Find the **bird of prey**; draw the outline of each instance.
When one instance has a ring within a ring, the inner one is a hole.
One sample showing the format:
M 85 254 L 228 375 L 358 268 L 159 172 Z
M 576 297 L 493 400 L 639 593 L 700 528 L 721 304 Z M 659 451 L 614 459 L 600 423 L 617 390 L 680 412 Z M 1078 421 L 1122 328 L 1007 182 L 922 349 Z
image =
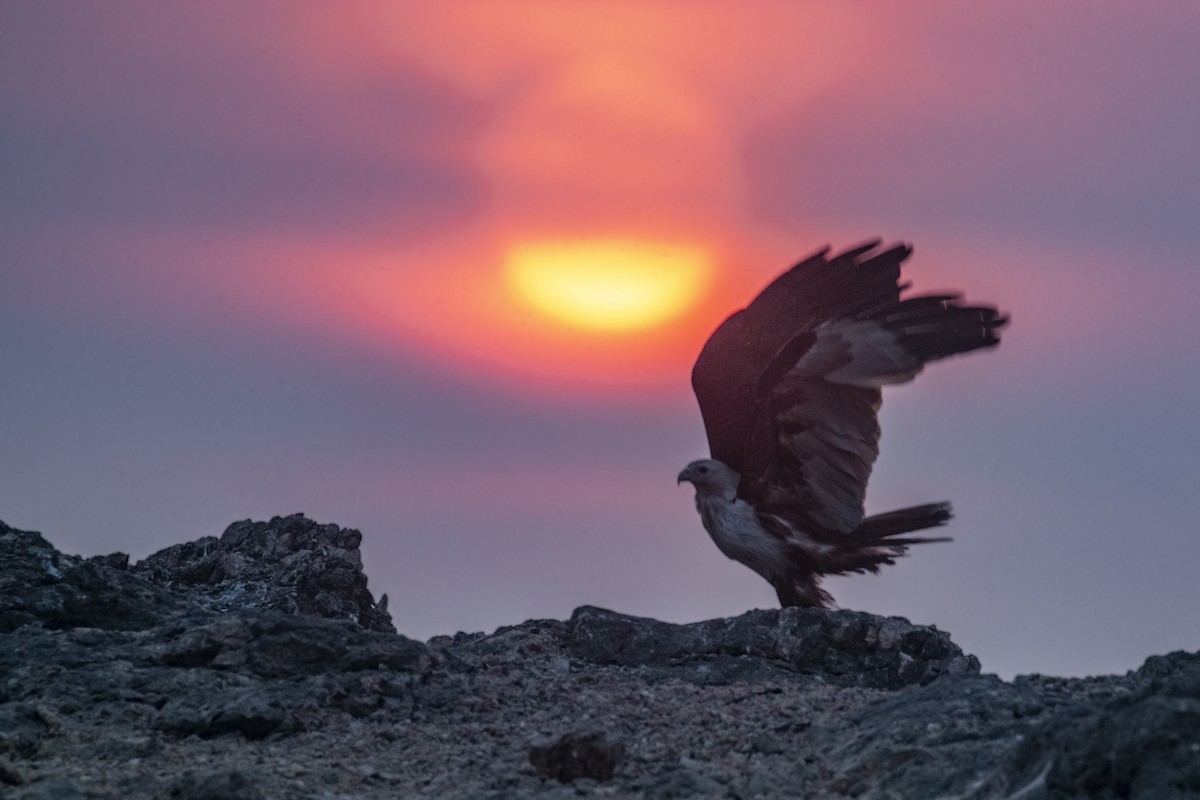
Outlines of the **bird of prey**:
M 905 553 L 910 545 L 947 539 L 915 537 L 907 534 L 945 524 L 952 516 L 948 502 L 923 505 L 867 517 L 864 511 L 865 488 L 878 451 L 881 386 L 911 381 L 929 361 L 999 344 L 999 329 L 1008 322 L 994 307 L 961 305 L 959 294 L 901 297 L 900 265 L 912 252 L 904 243 L 883 250 L 878 239 L 830 257 L 828 246 L 779 276 L 746 307 L 726 319 L 705 343 L 691 377 L 706 429 L 711 458 L 688 463 L 677 479 L 694 484 L 696 506 L 706 530 L 722 553 L 754 570 L 772 585 L 782 606 L 832 608 L 832 598 L 820 585 L 822 576 L 877 570 Z

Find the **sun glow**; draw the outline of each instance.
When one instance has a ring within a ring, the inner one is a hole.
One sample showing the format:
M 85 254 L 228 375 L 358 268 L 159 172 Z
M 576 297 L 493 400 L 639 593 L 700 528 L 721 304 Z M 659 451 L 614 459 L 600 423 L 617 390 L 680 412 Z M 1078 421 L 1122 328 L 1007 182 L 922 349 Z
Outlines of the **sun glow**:
M 695 246 L 623 240 L 587 240 L 532 243 L 511 248 L 507 259 L 507 278 L 510 286 L 517 294 L 543 313 L 562 322 L 588 329 L 612 331 L 640 329 L 663 323 L 681 314 L 697 302 L 708 280 L 711 259 L 705 249 Z

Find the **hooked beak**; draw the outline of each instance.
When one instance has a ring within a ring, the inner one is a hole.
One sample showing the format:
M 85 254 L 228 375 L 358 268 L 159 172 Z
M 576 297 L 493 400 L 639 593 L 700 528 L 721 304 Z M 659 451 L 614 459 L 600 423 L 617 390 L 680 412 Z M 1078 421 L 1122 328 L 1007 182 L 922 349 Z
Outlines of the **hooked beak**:
M 684 482 L 690 480 L 690 471 L 686 468 L 682 471 L 681 471 L 677 477 L 677 485 L 680 485 Z

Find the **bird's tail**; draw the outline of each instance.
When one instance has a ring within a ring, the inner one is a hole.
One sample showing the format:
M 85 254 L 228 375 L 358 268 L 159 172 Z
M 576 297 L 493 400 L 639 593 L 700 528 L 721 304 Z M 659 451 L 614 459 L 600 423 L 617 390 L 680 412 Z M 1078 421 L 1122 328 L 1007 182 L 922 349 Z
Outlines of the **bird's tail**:
M 834 609 L 832 598 L 820 585 L 821 575 L 869 572 L 877 572 L 881 566 L 893 564 L 895 559 L 905 554 L 909 545 L 950 541 L 950 537 L 916 537 L 902 535 L 943 525 L 953 517 L 950 504 L 944 502 L 906 508 L 865 518 L 855 530 L 815 558 L 813 553 L 798 548 L 792 570 L 774 579 L 769 578 L 783 607 L 797 606 Z
M 905 554 L 909 545 L 950 541 L 949 537 L 924 537 L 903 535 L 943 525 L 953 517 L 950 503 L 943 502 L 906 508 L 865 518 L 837 549 L 830 559 L 831 572 L 877 572 L 880 566 L 894 563 L 894 559 Z
M 855 539 L 866 541 L 876 541 L 893 545 L 902 545 L 949 540 L 944 537 L 930 539 L 920 538 L 897 540 L 891 538 L 899 534 L 922 530 L 943 525 L 951 519 L 953 515 L 950 503 L 943 502 L 905 508 L 865 518 L 851 535 Z

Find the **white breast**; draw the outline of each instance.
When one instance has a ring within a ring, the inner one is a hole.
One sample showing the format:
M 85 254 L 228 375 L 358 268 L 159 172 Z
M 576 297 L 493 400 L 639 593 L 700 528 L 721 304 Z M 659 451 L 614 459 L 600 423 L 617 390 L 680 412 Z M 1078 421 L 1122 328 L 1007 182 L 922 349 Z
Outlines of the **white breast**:
M 719 549 L 728 557 L 744 564 L 769 580 L 777 573 L 787 568 L 783 542 L 763 529 L 752 506 L 740 499 L 730 500 L 723 497 L 703 497 L 697 492 L 696 505 L 704 526 Z

